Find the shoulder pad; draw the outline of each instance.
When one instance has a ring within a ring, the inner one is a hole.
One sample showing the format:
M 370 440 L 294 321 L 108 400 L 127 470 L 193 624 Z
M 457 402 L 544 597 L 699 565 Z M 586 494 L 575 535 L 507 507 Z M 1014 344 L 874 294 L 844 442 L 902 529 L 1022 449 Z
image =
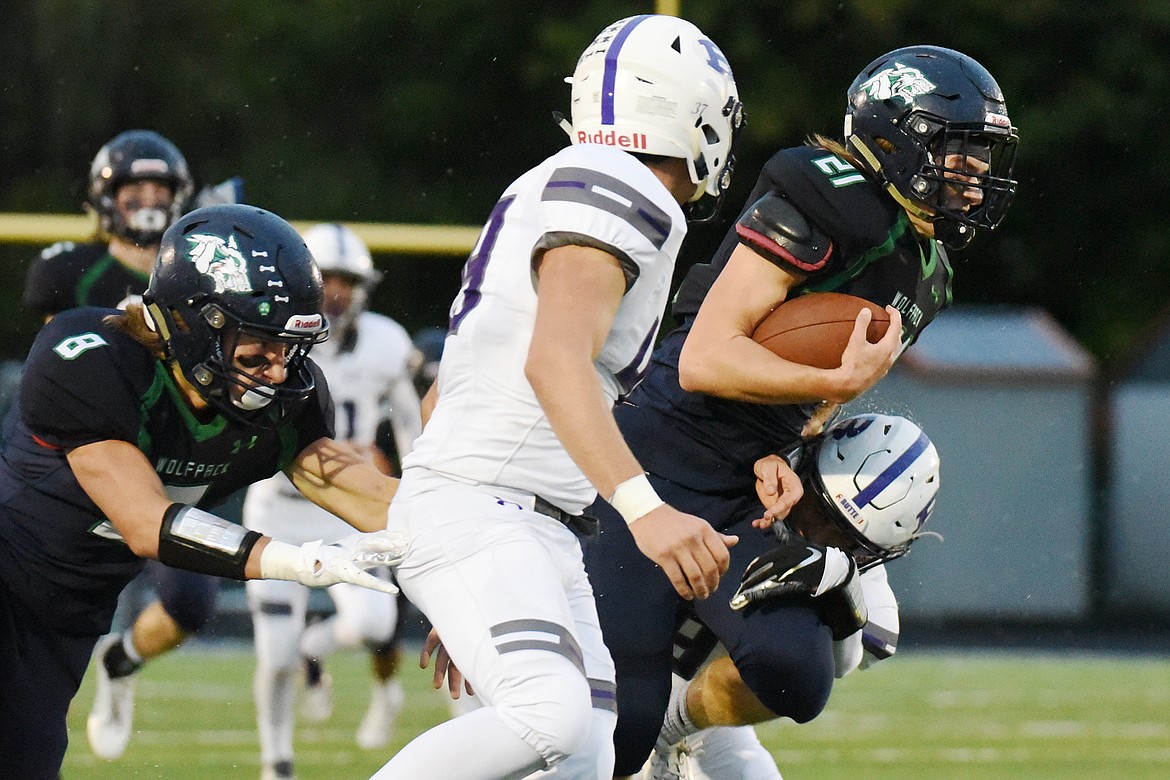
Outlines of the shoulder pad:
M 782 268 L 789 267 L 800 273 L 808 274 L 824 268 L 832 252 L 832 242 L 828 235 L 813 224 L 787 199 L 776 193 L 768 193 L 747 209 L 737 222 L 735 229 L 741 242 Z

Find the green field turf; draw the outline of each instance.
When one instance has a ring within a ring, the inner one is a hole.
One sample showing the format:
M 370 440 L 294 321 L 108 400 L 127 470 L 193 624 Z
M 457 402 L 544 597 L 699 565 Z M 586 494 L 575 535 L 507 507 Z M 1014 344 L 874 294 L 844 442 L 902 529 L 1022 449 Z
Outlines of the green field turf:
M 1160 658 L 1042 653 L 955 653 L 916 650 L 840 681 L 826 711 L 812 724 L 777 723 L 760 727 L 761 739 L 775 755 L 787 780 L 864 779 L 933 780 L 1056 778 L 1063 780 L 1164 780 L 1170 777 L 1170 656 Z M 69 716 L 71 744 L 64 766 L 63 780 L 106 780 L 128 778 L 255 780 L 259 772 L 250 685 L 253 659 L 246 645 L 226 649 L 186 648 L 153 664 L 140 679 L 135 735 L 124 758 L 111 763 L 94 758 L 87 746 L 83 725 L 92 694 L 92 678 L 88 676 Z M 366 705 L 366 660 L 356 652 L 329 659 L 337 695 L 334 716 L 325 726 L 298 725 L 297 760 L 300 780 L 366 779 L 407 739 L 446 716 L 446 704 L 410 658 L 403 676 L 409 697 L 394 742 L 384 753 L 367 753 L 356 747 L 352 737 Z M 452 761 L 459 760 L 458 746 L 452 744 Z

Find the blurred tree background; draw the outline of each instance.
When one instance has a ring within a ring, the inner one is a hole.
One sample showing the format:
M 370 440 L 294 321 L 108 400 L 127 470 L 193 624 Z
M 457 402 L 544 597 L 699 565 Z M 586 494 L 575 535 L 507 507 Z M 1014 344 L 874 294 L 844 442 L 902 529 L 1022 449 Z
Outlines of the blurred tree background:
M 78 213 L 89 162 L 102 143 L 126 128 L 155 128 L 182 148 L 201 184 L 243 175 L 247 200 L 291 219 L 480 224 L 507 182 L 566 143 L 550 112 L 568 109 L 568 76 L 578 53 L 605 24 L 624 15 L 654 11 L 655 3 L 611 0 L 405 2 L 401 0 L 167 0 L 5 0 L 0 35 L 0 211 Z M 1085 0 L 682 0 L 680 11 L 720 44 L 733 65 L 749 117 L 727 212 L 738 209 L 766 157 L 815 131 L 840 136 L 846 86 L 877 55 L 902 45 L 929 43 L 956 48 L 980 60 L 999 80 L 1021 137 L 1018 198 L 1000 231 L 980 237 L 956 262 L 956 301 L 1037 305 L 1050 311 L 1107 366 L 1136 346 L 1170 297 L 1169 233 L 1164 226 L 1170 156 L 1161 109 L 1170 104 L 1170 3 L 1140 0 L 1108 7 Z M 443 324 L 463 259 L 388 255 L 376 259 L 387 275 L 374 304 L 412 329 Z M 0 246 L 0 305 L 14 313 L 0 321 L 0 357 L 22 357 L 37 324 L 18 314 L 21 280 L 37 246 Z M 705 258 L 729 225 L 724 221 L 693 229 L 680 267 Z

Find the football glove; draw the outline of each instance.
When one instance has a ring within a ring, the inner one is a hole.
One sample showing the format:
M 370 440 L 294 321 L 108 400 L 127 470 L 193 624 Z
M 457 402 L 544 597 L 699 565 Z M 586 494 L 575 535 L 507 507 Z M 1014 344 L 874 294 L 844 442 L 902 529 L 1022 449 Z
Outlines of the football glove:
M 384 566 L 395 567 L 404 559 L 409 547 L 409 541 L 401 534 L 384 531 L 370 533 L 356 533 L 335 543 L 326 545 L 321 539 L 298 546 L 271 539 L 262 552 L 260 562 L 262 578 L 295 581 L 310 587 L 326 587 L 343 581 L 391 594 L 398 594 L 398 589 L 393 582 L 373 575 L 366 570 Z
M 863 627 L 867 619 L 867 612 L 854 561 L 839 549 L 798 542 L 782 545 L 752 561 L 745 571 L 740 585 L 730 602 L 732 609 L 741 610 L 755 602 L 786 595 L 803 595 L 817 599 L 815 605 L 821 619 L 831 630 L 834 640 L 843 639 Z

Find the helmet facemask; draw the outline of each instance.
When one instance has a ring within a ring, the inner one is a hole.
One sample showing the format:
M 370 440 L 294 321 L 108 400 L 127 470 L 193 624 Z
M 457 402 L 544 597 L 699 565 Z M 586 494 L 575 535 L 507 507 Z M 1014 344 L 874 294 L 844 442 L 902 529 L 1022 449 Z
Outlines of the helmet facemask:
M 312 346 L 328 339 L 328 329 L 301 334 L 246 324 L 213 302 L 192 302 L 186 318 L 179 310 L 162 311 L 155 303 L 147 304 L 147 310 L 157 330 L 159 319 L 167 325 L 159 331 L 163 339 L 167 359 L 177 366 L 187 381 L 205 401 L 226 417 L 257 427 L 275 425 L 285 413 L 307 398 L 315 387 L 315 381 L 305 362 Z M 267 343 L 276 342 L 284 346 L 285 380 L 277 385 L 236 366 L 235 355 L 242 334 Z M 195 323 L 195 327 L 187 327 L 188 319 Z
M 933 136 L 923 144 L 926 150 L 922 167 L 910 180 L 909 188 L 917 202 L 927 207 L 931 213 L 929 220 L 936 225 L 936 237 L 950 248 L 962 249 L 974 238 L 976 228 L 993 229 L 1000 224 L 1014 196 L 1017 184 L 1012 178 L 1018 138 L 1015 134 L 989 134 L 983 128 L 967 129 L 942 123 L 926 115 L 911 115 L 906 122 L 914 133 L 919 129 Z M 971 191 L 978 193 L 974 199 L 969 197 Z M 975 161 L 973 167 L 965 161 Z
M 956 51 L 934 46 L 911 46 L 883 55 L 866 67 L 850 86 L 844 131 L 846 145 L 860 163 L 910 215 L 934 225 L 934 237 L 950 248 L 961 249 L 973 239 L 977 228 L 993 229 L 1001 223 L 1018 184 L 1012 177 L 1019 138 L 1009 119 L 1001 90 L 988 72 L 974 60 Z
M 702 124 L 699 128 L 701 136 L 699 156 L 688 159 L 688 169 L 697 188 L 695 197 L 682 207 L 689 223 L 708 223 L 718 215 L 731 182 L 736 160 L 735 151 L 742 129 L 747 125 L 742 103 L 732 95 L 721 110 L 730 129 L 730 140 L 724 139 L 711 124 Z M 706 161 L 709 156 L 722 166 L 713 177 Z M 720 150 L 725 150 L 721 160 L 719 154 Z
M 184 157 L 171 142 L 153 131 L 133 130 L 118 135 L 100 149 L 91 164 L 88 199 L 88 205 L 97 213 L 100 227 L 107 234 L 121 238 L 139 247 L 157 247 L 167 227 L 180 217 L 194 190 L 194 183 Z M 117 193 L 122 186 L 140 181 L 154 181 L 170 188 L 171 198 L 167 205 L 128 209 L 128 217 L 117 204 Z

